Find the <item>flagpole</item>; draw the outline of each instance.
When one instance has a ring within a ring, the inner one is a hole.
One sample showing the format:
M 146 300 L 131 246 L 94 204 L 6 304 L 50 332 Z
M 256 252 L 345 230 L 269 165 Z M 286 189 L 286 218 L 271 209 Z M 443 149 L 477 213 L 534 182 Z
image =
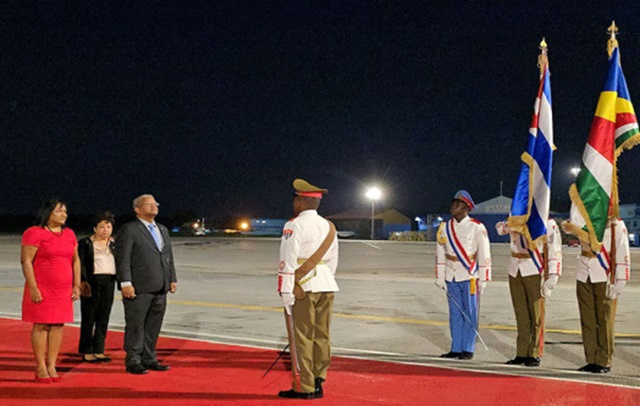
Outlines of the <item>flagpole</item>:
M 617 187 L 614 191 L 615 194 L 613 204 L 613 211 L 611 221 L 611 235 L 610 258 L 610 284 L 615 286 L 616 280 L 616 270 L 617 266 L 616 261 L 616 246 L 615 219 L 618 215 L 618 204 Z M 607 43 L 607 50 L 610 58 L 613 52 L 613 51 L 618 45 L 616 37 L 618 30 L 614 20 L 608 30 L 610 37 Z M 613 304 L 613 316 L 615 321 L 615 316 L 617 304 L 617 300 L 614 299 Z M 614 160 L 614 166 L 613 177 L 617 176 L 617 166 Z M 615 178 L 614 183 L 615 185 Z
M 615 285 L 616 279 L 616 250 L 615 225 L 614 218 L 618 216 L 618 204 L 617 187 L 615 191 L 615 196 L 611 195 L 614 199 L 613 203 L 611 219 L 611 244 L 609 252 L 610 252 L 610 283 Z M 618 48 L 618 43 L 616 36 L 618 29 L 613 20 L 607 31 L 609 32 L 610 37 L 607 43 L 607 50 L 610 58 L 616 46 Z M 616 166 L 614 162 L 614 166 L 613 177 L 617 176 Z
M 539 48 L 542 51 L 538 57 L 538 66 L 540 69 L 540 76 L 544 75 L 549 63 L 547 54 L 548 46 L 544 37 L 540 43 Z M 548 248 L 548 236 L 543 237 L 543 275 L 541 283 L 541 292 L 543 291 L 544 283 L 549 279 Z M 541 296 L 541 320 L 539 352 L 539 356 L 543 356 L 544 346 L 545 316 L 545 304 L 546 300 L 543 294 Z

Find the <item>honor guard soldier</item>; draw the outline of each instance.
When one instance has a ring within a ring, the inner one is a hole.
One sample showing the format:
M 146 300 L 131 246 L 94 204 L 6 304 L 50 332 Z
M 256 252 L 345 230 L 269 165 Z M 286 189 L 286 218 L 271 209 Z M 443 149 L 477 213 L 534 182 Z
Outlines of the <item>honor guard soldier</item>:
M 623 219 L 614 219 L 609 220 L 603 236 L 601 250 L 597 253 L 593 251 L 590 244 L 581 240 L 581 254 L 578 259 L 576 274 L 577 282 L 577 296 L 579 308 L 583 343 L 587 365 L 580 367 L 579 371 L 595 373 L 608 373 L 611 367 L 614 348 L 614 322 L 617 298 L 621 295 L 627 281 L 630 277 L 630 254 L 628 232 Z M 574 225 L 566 220 L 563 224 L 564 231 L 569 233 Z M 616 243 L 612 245 L 612 233 L 616 234 L 613 238 Z
M 291 390 L 281 391 L 277 396 L 285 398 L 312 399 L 324 397 L 322 385 L 325 380 L 331 357 L 330 336 L 330 323 L 335 292 L 339 290 L 335 278 L 338 261 L 338 242 L 334 225 L 319 215 L 317 209 L 323 196 L 329 192 L 325 189 L 316 187 L 301 179 L 296 179 L 293 183 L 294 192 L 293 205 L 294 217 L 285 224 L 281 240 L 278 276 L 278 290 L 283 301 L 290 349 L 293 381 Z
M 509 234 L 510 240 L 511 258 L 508 269 L 510 290 L 517 326 L 516 357 L 506 362 L 510 365 L 524 365 L 530 367 L 539 367 L 544 341 L 543 337 L 545 302 L 542 297 L 549 298 L 562 272 L 561 236 L 557 224 L 554 220 L 548 219 L 546 226 L 546 249 L 543 242 L 538 242 L 532 247 L 522 234 L 511 230 L 508 226 L 507 221 L 497 223 L 495 227 L 499 235 Z
M 436 277 L 435 284 L 447 293 L 449 308 L 449 320 L 452 343 L 450 352 L 441 356 L 445 358 L 456 358 L 466 360 L 473 358 L 478 325 L 479 309 L 479 300 L 486 284 L 491 278 L 491 268 L 490 245 L 486 229 L 482 223 L 469 217 L 468 213 L 476 206 L 471 197 L 466 191 L 462 190 L 456 193 L 450 207 L 451 219 L 441 224 L 437 234 L 436 257 Z

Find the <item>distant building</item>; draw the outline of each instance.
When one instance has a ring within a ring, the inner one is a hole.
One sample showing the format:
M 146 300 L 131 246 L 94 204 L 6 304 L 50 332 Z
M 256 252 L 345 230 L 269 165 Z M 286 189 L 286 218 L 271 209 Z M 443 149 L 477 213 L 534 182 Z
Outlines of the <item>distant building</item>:
M 267 236 L 282 236 L 282 231 L 284 226 L 288 219 L 274 219 L 262 218 L 260 219 L 251 219 L 250 224 L 250 229 L 242 234 L 246 235 Z
M 630 244 L 635 246 L 640 245 L 640 205 L 633 203 L 635 204 L 621 204 L 619 207 L 620 213 L 620 217 L 623 219 L 628 230 L 629 236 Z
M 371 235 L 371 209 L 367 207 L 357 208 L 327 216 L 326 217 L 334 223 L 339 233 L 344 233 L 353 232 L 353 237 L 360 239 L 368 239 Z M 382 210 L 378 213 L 374 211 L 374 239 L 388 239 L 390 234 L 395 232 L 410 231 L 412 219 L 392 208 L 390 209 Z
M 479 215 L 494 214 L 500 215 L 504 216 L 509 214 L 512 202 L 513 199 L 501 195 L 483 202 L 477 204 L 475 208 L 471 212 L 474 217 Z

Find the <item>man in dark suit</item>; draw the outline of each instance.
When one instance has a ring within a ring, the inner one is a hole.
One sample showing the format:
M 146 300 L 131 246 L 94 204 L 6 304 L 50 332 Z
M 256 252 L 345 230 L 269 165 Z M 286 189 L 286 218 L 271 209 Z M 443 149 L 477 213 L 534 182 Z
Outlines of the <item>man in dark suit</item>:
M 124 348 L 126 352 L 125 364 L 127 372 L 134 374 L 146 374 L 149 369 L 157 371 L 167 371 L 169 366 L 158 363 L 156 355 L 156 344 L 161 328 L 166 306 L 166 292 L 176 293 L 177 281 L 172 251 L 167 228 L 154 222 L 159 205 L 151 195 L 146 194 L 134 199 L 133 206 L 138 219 L 124 225 L 118 233 L 116 239 L 116 257 L 117 277 L 122 292 L 125 315 L 125 325 Z

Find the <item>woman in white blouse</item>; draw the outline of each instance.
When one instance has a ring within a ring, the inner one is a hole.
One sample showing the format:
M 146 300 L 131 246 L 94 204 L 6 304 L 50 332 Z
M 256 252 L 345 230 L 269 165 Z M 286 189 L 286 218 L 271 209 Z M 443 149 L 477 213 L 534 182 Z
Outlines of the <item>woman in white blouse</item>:
M 82 355 L 85 362 L 110 362 L 111 360 L 104 352 L 105 342 L 115 289 L 116 271 L 114 251 L 113 228 L 115 223 L 113 215 L 107 211 L 96 216 L 94 223 L 94 234 L 79 241 L 78 251 L 81 264 L 81 327 L 79 345 L 79 351 Z

